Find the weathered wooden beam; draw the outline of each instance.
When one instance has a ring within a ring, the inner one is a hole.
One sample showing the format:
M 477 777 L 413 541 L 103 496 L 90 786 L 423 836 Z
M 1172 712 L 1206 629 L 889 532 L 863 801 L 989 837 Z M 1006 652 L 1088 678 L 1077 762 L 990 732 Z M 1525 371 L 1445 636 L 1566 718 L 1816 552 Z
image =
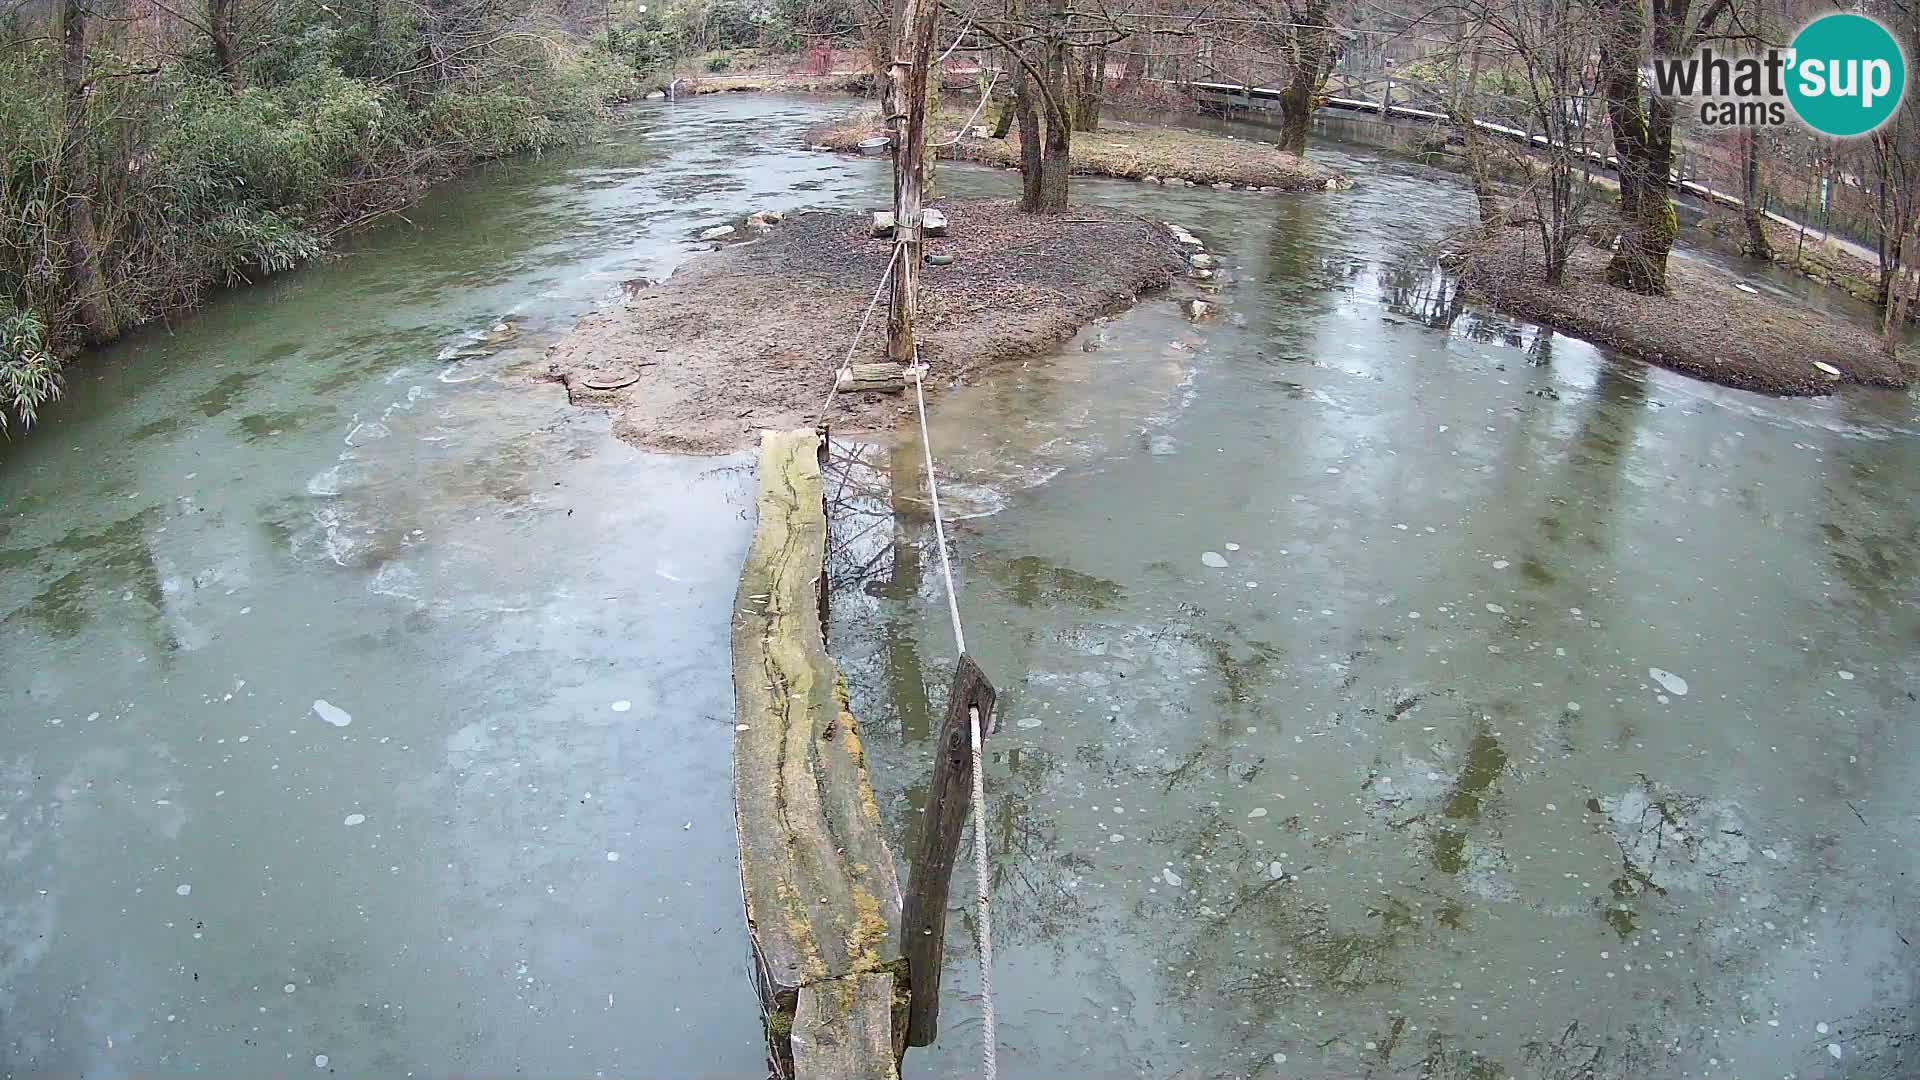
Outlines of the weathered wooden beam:
M 946 710 L 936 741 L 932 777 L 919 840 L 913 860 L 903 918 L 909 987 L 906 1041 L 909 1046 L 928 1046 L 936 1039 L 945 928 L 952 871 L 971 803 L 972 767 L 971 739 L 972 713 L 978 712 L 983 744 L 990 727 L 996 691 L 970 655 L 961 654 L 949 692 Z
M 897 1060 L 892 1043 L 892 1011 L 895 979 L 890 973 L 860 974 L 801 987 L 790 1035 L 796 1078 L 817 1077 L 826 1080 L 898 1080 Z
M 904 247 L 895 266 L 889 305 L 888 357 L 902 366 L 913 364 L 914 328 L 922 251 L 922 209 L 926 132 L 927 91 L 931 46 L 940 11 L 938 0 L 902 0 L 897 20 L 899 35 L 889 73 L 893 125 L 895 242 Z
M 819 585 L 824 574 L 826 528 L 819 431 L 764 432 L 759 461 L 758 523 L 736 596 L 732 636 L 736 723 L 733 782 L 740 865 L 754 972 L 776 1070 L 790 1076 L 794 1059 L 791 1037 L 803 989 L 856 975 L 903 972 L 899 930 L 900 891 L 864 760 L 857 724 L 848 707 L 845 687 L 825 648 Z M 904 1049 L 904 1016 L 894 1025 L 892 1058 Z
M 899 391 L 904 389 L 905 383 L 903 369 L 899 364 L 888 361 L 875 363 L 853 364 L 843 371 L 836 381 L 838 391 L 842 393 L 862 391 Z

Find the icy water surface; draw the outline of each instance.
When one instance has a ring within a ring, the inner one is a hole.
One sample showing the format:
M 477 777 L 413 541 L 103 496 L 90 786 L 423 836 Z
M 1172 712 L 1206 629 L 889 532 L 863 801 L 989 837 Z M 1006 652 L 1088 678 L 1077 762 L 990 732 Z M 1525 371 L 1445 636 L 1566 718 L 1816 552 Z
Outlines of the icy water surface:
M 1468 210 L 1448 175 L 1327 152 L 1352 170 L 1387 170 L 1350 194 L 1285 198 L 1076 181 L 1081 196 L 1144 208 L 1202 232 L 1231 268 L 1222 318 L 1197 330 L 1157 300 L 1016 371 L 940 399 L 934 417 L 972 646 L 1005 693 L 990 768 L 1003 1076 L 1898 1077 L 1916 1072 L 1913 1026 L 1915 563 L 1920 556 L 1913 407 L 1884 395 L 1785 404 L 1609 364 L 1587 347 L 1459 307 L 1410 250 Z M 640 111 L 602 147 L 483 169 L 327 264 L 228 295 L 88 361 L 42 430 L 0 454 L 0 1074 L 764 1076 L 741 918 L 728 789 L 727 611 L 750 527 L 751 461 L 640 455 L 527 376 L 546 341 L 633 276 L 668 273 L 702 224 L 768 206 L 871 205 L 885 197 L 886 164 L 800 153 L 803 127 L 845 104 L 734 97 Z M 835 643 L 852 676 L 887 815 L 905 841 L 952 652 L 917 488 L 916 445 L 867 446 L 867 481 L 836 492 Z M 968 1075 L 978 1064 L 967 921 L 956 916 L 941 1044 L 908 1057 L 907 1075 Z M 948 194 L 1011 193 L 1010 174 L 948 168 Z
M 527 372 L 550 338 L 633 276 L 665 276 L 701 223 L 763 208 L 843 200 L 873 178 L 797 148 L 801 129 L 835 105 L 733 99 L 681 111 L 639 111 L 602 146 L 484 169 L 359 241 L 340 260 L 216 298 L 173 328 L 143 332 L 75 368 L 70 395 L 32 436 L 0 451 L 0 1076 L 222 1075 L 756 1076 L 763 1059 L 742 928 L 729 791 L 731 695 L 725 659 L 730 602 L 751 526 L 751 459 L 662 458 L 634 452 Z
M 1294 199 L 1085 183 L 1085 195 L 1153 209 L 1201 234 L 1230 268 L 1222 318 L 1193 329 L 1163 300 L 1090 331 L 1062 357 L 941 398 L 932 425 L 950 502 L 967 644 L 1002 690 L 988 778 L 1002 1075 L 1011 1077 L 1884 1078 L 1920 1075 L 1915 952 L 1920 682 L 1920 425 L 1910 398 L 1869 392 L 1816 402 L 1769 400 L 1606 359 L 1590 346 L 1465 307 L 1410 251 L 1471 212 L 1452 179 L 1412 166 L 1327 155 L 1369 175 L 1352 193 Z M 884 807 L 905 836 L 922 795 L 932 719 L 955 656 L 919 486 L 917 443 L 863 447 L 839 526 L 835 644 L 851 672 Z M 958 1076 L 977 1067 L 979 1030 L 970 918 L 955 916 L 940 1044 L 909 1071 Z

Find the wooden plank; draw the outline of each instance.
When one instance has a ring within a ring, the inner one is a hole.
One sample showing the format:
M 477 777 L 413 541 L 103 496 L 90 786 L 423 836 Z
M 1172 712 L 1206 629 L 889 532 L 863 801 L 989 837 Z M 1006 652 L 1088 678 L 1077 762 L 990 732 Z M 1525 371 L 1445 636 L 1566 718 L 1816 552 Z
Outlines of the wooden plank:
M 940 986 L 951 875 L 970 807 L 973 775 L 971 746 L 972 712 L 978 711 L 983 745 L 989 729 L 997 692 L 969 654 L 961 654 L 948 695 L 946 711 L 935 742 L 936 752 L 920 837 L 913 860 L 903 918 L 909 985 L 906 1043 L 910 1046 L 930 1046 L 937 1036 Z
M 791 1035 L 795 1080 L 898 1080 L 897 1061 L 892 1043 L 892 1007 L 895 981 L 892 975 L 877 972 L 808 985 L 800 990 Z
M 742 881 L 755 978 L 778 1067 L 803 987 L 851 975 L 904 969 L 899 941 L 900 892 L 843 682 L 825 650 L 820 595 L 826 540 L 819 431 L 764 432 L 759 460 L 758 523 L 736 596 L 732 640 L 736 719 L 733 784 Z
M 865 391 L 879 391 L 894 392 L 903 390 L 905 385 L 903 370 L 899 364 L 888 362 L 853 364 L 837 378 L 837 389 L 843 393 Z

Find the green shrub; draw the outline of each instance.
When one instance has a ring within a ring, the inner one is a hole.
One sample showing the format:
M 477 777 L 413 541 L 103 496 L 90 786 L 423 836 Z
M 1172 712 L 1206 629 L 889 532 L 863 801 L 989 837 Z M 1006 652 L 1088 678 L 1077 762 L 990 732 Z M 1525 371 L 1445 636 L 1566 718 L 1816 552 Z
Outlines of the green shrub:
M 58 362 L 47 347 L 45 326 L 33 314 L 15 311 L 0 311 L 0 434 L 8 430 L 10 413 L 24 428 L 32 425 L 41 406 L 59 396 Z
M 324 253 L 331 233 L 473 160 L 544 149 L 582 137 L 606 116 L 606 102 L 633 86 L 638 58 L 661 56 L 671 37 L 656 15 L 641 36 L 608 34 L 605 53 L 557 32 L 502 26 L 486 47 L 428 71 L 416 62 L 423 39 L 415 19 L 476 18 L 461 33 L 490 33 L 483 20 L 508 18 L 483 5 L 432 16 L 431 9 L 387 5 L 385 21 L 372 25 L 313 0 L 285 0 L 281 19 L 245 52 L 236 90 L 191 45 L 141 78 L 97 78 L 88 96 L 82 172 L 61 176 L 64 107 L 57 33 L 24 38 L 0 54 L 0 423 L 31 424 L 38 407 L 57 395 L 59 359 L 83 344 L 66 264 L 68 194 L 84 181 L 98 238 L 94 258 L 118 323 L 131 326 L 195 299 L 210 286 L 283 271 Z M 114 55 L 115 38 L 95 32 L 95 64 L 129 67 L 135 58 Z

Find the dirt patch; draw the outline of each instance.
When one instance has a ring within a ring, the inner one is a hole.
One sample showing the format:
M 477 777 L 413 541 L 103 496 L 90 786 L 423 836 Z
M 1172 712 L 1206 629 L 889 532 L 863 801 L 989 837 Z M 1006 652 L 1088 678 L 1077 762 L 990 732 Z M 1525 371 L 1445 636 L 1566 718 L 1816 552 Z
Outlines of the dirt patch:
M 817 211 L 787 218 L 763 238 L 694 258 L 662 285 L 638 290 L 622 307 L 586 318 L 549 350 L 547 376 L 564 383 L 574 404 L 610 409 L 618 437 L 641 447 L 691 453 L 725 452 L 746 444 L 759 428 L 808 426 L 823 419 L 833 379 L 890 260 L 891 243 L 869 237 L 869 214 Z M 942 201 L 952 235 L 925 241 L 929 256 L 953 256 L 950 265 L 924 267 L 917 325 L 930 391 L 1053 347 L 1098 317 L 1126 309 L 1142 292 L 1169 287 L 1186 264 L 1169 228 L 1136 215 L 1086 206 L 1058 216 L 1021 215 L 1009 201 Z M 886 430 L 912 408 L 906 395 L 868 392 L 838 395 L 829 418 L 838 429 Z M 855 363 L 884 361 L 886 301 L 882 296 L 854 358 Z
M 1880 354 L 1877 336 L 1844 321 L 1740 290 L 1707 269 L 1677 258 L 1669 263 L 1667 296 L 1642 296 L 1611 287 L 1604 282 L 1608 252 L 1583 245 L 1568 263 L 1563 288 L 1548 288 L 1537 239 L 1526 229 L 1511 228 L 1463 242 L 1459 250 L 1470 253 L 1460 275 L 1468 291 L 1497 307 L 1603 345 L 1631 357 L 1723 385 L 1782 395 L 1820 395 L 1849 383 L 1898 388 L 1908 385 L 1910 368 Z M 1814 362 L 1824 362 L 1841 372 L 1837 378 L 1818 370 Z
M 1072 174 L 1296 192 L 1348 188 L 1352 181 L 1334 169 L 1279 150 L 1269 144 L 1162 127 L 1103 120 L 1100 130 L 1074 134 L 1070 155 Z M 815 128 L 808 136 L 810 144 L 855 153 L 861 140 L 888 134 L 876 109 L 862 109 L 837 122 Z M 964 134 L 956 144 L 938 149 L 939 157 L 1011 168 L 1019 166 L 1020 142 L 1016 129 L 1003 140 Z M 943 107 L 932 126 L 941 142 L 953 138 L 972 111 Z M 989 122 L 984 115 L 976 126 Z

